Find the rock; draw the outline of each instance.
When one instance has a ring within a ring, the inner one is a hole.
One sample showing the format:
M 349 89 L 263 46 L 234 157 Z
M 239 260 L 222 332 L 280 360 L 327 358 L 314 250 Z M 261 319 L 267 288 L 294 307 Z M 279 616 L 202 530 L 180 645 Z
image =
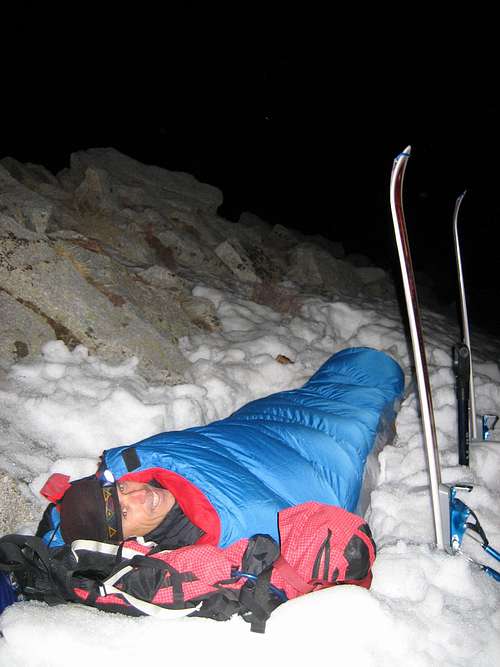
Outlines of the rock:
M 85 188 L 90 190 L 104 186 L 108 191 L 119 208 L 152 208 L 161 212 L 162 208 L 192 211 L 200 210 L 215 214 L 222 201 L 222 193 L 215 187 L 198 182 L 193 176 L 180 172 L 172 172 L 162 168 L 143 164 L 127 156 L 112 148 L 96 148 L 77 152 L 71 155 L 70 168 L 59 173 L 58 177 L 66 189 L 76 191 L 86 179 L 94 184 L 88 182 Z M 107 206 L 110 202 L 110 197 L 103 196 L 103 203 Z M 91 177 L 86 176 L 88 168 L 95 172 Z
M 286 252 L 293 246 L 303 239 L 303 235 L 298 231 L 289 229 L 279 224 L 273 226 L 252 213 L 248 212 L 243 212 L 240 217 L 238 222 L 233 225 L 233 231 L 232 235 L 242 242 L 245 247 L 252 246 L 254 247 L 259 246 L 266 252 Z
M 263 247 L 257 243 L 245 246 L 246 253 L 254 268 L 255 272 L 259 279 L 265 282 L 277 283 L 281 280 L 288 267 L 286 255 L 269 246 Z
M 304 286 L 323 286 L 323 277 L 319 267 L 320 259 L 320 254 L 317 248 L 310 244 L 305 243 L 298 246 L 291 252 L 289 263 L 291 267 L 286 276 L 294 282 Z
M 194 324 L 203 330 L 211 332 L 218 331 L 221 327 L 220 322 L 217 316 L 213 302 L 206 298 L 191 296 L 181 298 L 181 305 L 183 309 Z
M 278 224 L 273 226 L 252 213 L 244 212 L 236 224 L 217 215 L 223 193 L 189 175 L 145 165 L 110 148 L 97 148 L 72 154 L 69 167 L 55 176 L 42 166 L 22 164 L 11 158 L 2 159 L 0 170 L 0 371 L 26 356 L 37 355 L 45 341 L 58 338 L 71 348 L 80 343 L 107 362 L 121 362 L 124 357 L 137 356 L 141 372 L 151 379 L 178 382 L 189 363 L 179 350 L 178 338 L 203 331 L 218 331 L 220 324 L 211 301 L 193 297 L 193 287 L 205 284 L 215 289 L 230 290 L 292 316 L 300 310 L 302 288 L 310 293 L 332 293 L 384 297 L 394 288 L 388 275 L 351 254 L 351 263 L 342 260 L 344 247 L 319 235 L 310 236 Z
M 0 535 L 4 535 L 14 533 L 25 524 L 36 520 L 38 513 L 19 490 L 17 482 L 5 472 L 0 471 Z
M 49 224 L 54 208 L 53 204 L 49 200 L 26 187 L 13 178 L 5 168 L 0 165 L 0 213 L 9 216 L 19 224 L 42 235 L 46 230 Z
M 169 294 L 167 290 L 156 290 L 127 274 L 126 270 L 105 256 L 65 241 L 37 241 L 33 242 L 4 239 L 0 241 L 0 286 L 13 298 L 39 316 L 52 328 L 54 337 L 62 340 L 71 348 L 80 343 L 106 360 L 116 362 L 132 356 L 138 356 L 142 371 L 149 377 L 178 378 L 188 364 L 177 347 L 177 337 L 188 334 L 190 323 L 179 303 L 178 296 Z
M 376 267 L 371 267 L 367 266 L 365 267 L 360 267 L 355 269 L 356 275 L 360 278 L 361 282 L 365 285 L 380 281 L 387 280 L 389 275 L 383 269 Z
M 268 306 L 274 310 L 280 312 L 295 315 L 299 313 L 302 303 L 300 296 L 300 292 L 296 289 L 283 285 L 272 284 L 263 282 L 255 286 L 251 295 L 252 300 L 260 304 Z
M 363 284 L 363 291 L 368 295 L 381 298 L 394 298 L 396 295 L 396 289 L 391 277 L 386 271 L 380 268 L 372 266 L 363 267 L 355 268 L 355 272 Z
M 289 229 L 280 224 L 275 224 L 272 228 L 271 232 L 266 238 L 267 241 L 280 243 L 284 247 L 289 248 L 304 240 L 304 235 L 295 230 Z
M 72 195 L 64 191 L 56 177 L 48 171 L 45 167 L 28 163 L 22 164 L 9 156 L 0 160 L 1 164 L 16 181 L 34 194 L 40 195 L 42 199 L 33 201 L 44 202 L 47 207 L 50 202 L 52 209 L 47 227 L 36 229 L 41 233 L 45 232 L 48 226 L 52 229 L 71 224 L 74 215 Z
M 155 253 L 141 227 L 133 226 L 123 214 L 117 211 L 110 211 L 107 215 L 102 212 L 92 212 L 88 211 L 74 218 L 70 228 L 80 234 L 80 239 L 75 239 L 75 243 L 99 253 L 107 254 L 122 264 L 139 268 L 144 268 L 155 263 Z M 54 238 L 55 234 L 49 235 Z
M 23 224 L 15 220 L 11 217 L 0 213 L 0 237 L 9 238 L 15 238 L 27 240 L 37 240 L 46 236 L 29 229 Z
M 150 236 L 150 242 L 157 251 L 161 253 L 160 246 L 157 242 L 156 247 L 151 239 L 155 239 L 160 243 L 163 248 L 164 252 L 168 249 L 171 254 L 171 261 L 164 262 L 167 267 L 174 269 L 177 264 L 191 268 L 196 268 L 203 264 L 206 260 L 206 255 L 200 243 L 190 234 L 186 232 L 182 233 L 176 230 L 166 230 Z
M 54 330 L 43 317 L 6 292 L 0 289 L 0 364 L 6 367 L 11 364 L 16 362 L 25 357 L 37 355 L 41 352 L 42 345 L 49 340 L 56 339 Z
M 113 180 L 106 170 L 93 167 L 89 167 L 85 171 L 83 180 L 74 191 L 74 198 L 78 208 L 82 211 L 88 211 L 102 213 L 109 213 L 122 208 L 116 187 L 114 189 Z
M 153 286 L 168 289 L 176 290 L 182 292 L 189 293 L 189 289 L 187 281 L 183 280 L 179 275 L 162 266 L 155 265 L 146 269 L 138 271 L 137 275 L 146 283 Z
M 198 241 L 203 248 L 209 248 L 213 249 L 224 240 L 233 234 L 236 225 L 218 216 L 200 211 L 195 214 L 176 215 L 169 218 L 175 229 L 179 229 L 179 224 L 182 223 L 185 231 Z
M 50 185 L 56 189 L 61 187 L 56 177 L 44 167 L 41 165 L 36 165 L 29 163 L 24 164 L 19 162 L 13 158 L 9 157 L 5 157 L 0 160 L 0 164 L 8 171 L 13 178 L 32 190 L 39 191 L 40 185 Z
M 262 246 L 267 233 L 257 226 L 248 226 L 242 225 L 239 223 L 232 223 L 231 229 L 228 232 L 224 238 L 232 236 L 238 239 L 245 247 L 252 246 Z
M 307 287 L 320 287 L 338 291 L 343 294 L 356 296 L 362 288 L 362 283 L 356 274 L 354 268 L 342 260 L 333 258 L 328 252 L 313 244 L 303 243 L 295 247 L 290 254 L 290 264 L 291 268 L 288 272 L 287 277 L 294 282 Z
M 239 241 L 235 238 L 231 238 L 220 244 L 215 250 L 216 254 L 221 260 L 232 272 L 239 280 L 248 283 L 256 283 L 261 282 L 250 259 Z

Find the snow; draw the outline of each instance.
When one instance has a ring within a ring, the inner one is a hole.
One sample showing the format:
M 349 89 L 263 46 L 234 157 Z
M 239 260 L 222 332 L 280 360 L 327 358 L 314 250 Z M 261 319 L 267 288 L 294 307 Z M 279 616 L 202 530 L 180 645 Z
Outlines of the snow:
M 334 352 L 350 346 L 369 346 L 386 351 L 404 367 L 408 391 L 397 418 L 397 439 L 379 453 L 379 468 L 366 515 L 379 545 L 372 588 L 342 587 L 321 591 L 286 603 L 275 611 L 264 635 L 254 634 L 240 617 L 223 624 L 203 619 L 134 619 L 73 605 L 50 607 L 38 602 L 22 602 L 9 607 L 0 618 L 0 664 L 15 667 L 102 664 L 114 659 L 123 667 L 164 656 L 173 662 L 205 665 L 270 663 L 301 664 L 319 659 L 324 663 L 390 667 L 402 664 L 425 667 L 444 665 L 487 667 L 500 664 L 500 585 L 465 559 L 435 550 L 426 462 L 415 387 L 411 383 L 410 355 L 401 317 L 395 303 L 303 297 L 299 315 L 285 315 L 229 293 L 199 285 L 193 292 L 214 302 L 223 330 L 182 339 L 182 352 L 192 363 L 184 383 L 174 386 L 149 385 L 138 373 L 135 358 L 114 367 L 92 356 L 82 346 L 70 351 L 61 341 L 47 343 L 39 360 L 14 365 L 0 383 L 0 447 L 2 468 L 18 481 L 20 490 L 44 511 L 38 491 L 51 472 L 64 472 L 76 478 L 93 473 L 102 449 L 133 442 L 163 430 L 180 429 L 227 416 L 241 405 L 260 396 L 301 385 Z M 454 381 L 451 366 L 451 348 L 458 338 L 458 328 L 444 317 L 424 310 L 424 325 L 444 483 L 470 482 L 475 486 L 471 494 L 459 494 L 478 514 L 493 546 L 500 546 L 500 443 L 472 444 L 470 469 L 458 466 Z M 478 413 L 500 414 L 500 375 L 497 350 L 489 340 L 473 337 Z M 498 569 L 498 564 L 467 538 L 463 547 L 477 559 Z M 16 529 L 30 533 L 37 525 L 31 522 Z

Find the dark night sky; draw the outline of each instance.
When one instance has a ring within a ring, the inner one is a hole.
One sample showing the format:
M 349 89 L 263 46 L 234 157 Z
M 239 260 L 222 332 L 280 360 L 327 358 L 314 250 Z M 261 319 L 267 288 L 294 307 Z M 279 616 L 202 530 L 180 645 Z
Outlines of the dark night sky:
M 78 66 L 65 71 L 60 53 L 57 66 L 48 59 L 13 68 L 10 81 L 4 85 L 9 103 L 3 110 L 1 155 L 42 164 L 55 172 L 67 165 L 71 151 L 109 145 L 143 162 L 184 171 L 220 188 L 225 195 L 221 215 L 236 221 L 243 210 L 250 210 L 269 221 L 342 241 L 348 251 L 367 254 L 383 267 L 395 266 L 396 257 L 389 206 L 389 180 L 393 158 L 410 143 L 413 147 L 405 178 L 405 208 L 415 268 L 428 272 L 436 279 L 439 297 L 448 302 L 455 298 L 455 270 L 451 229 L 454 200 L 464 189 L 468 191 L 461 210 L 460 227 L 471 318 L 494 330 L 497 241 L 500 211 L 496 196 L 498 176 L 495 154 L 499 151 L 500 106 L 486 73 L 451 58 L 440 62 L 422 61 L 401 76 L 391 76 L 383 57 L 374 62 L 366 58 L 358 64 L 339 60 L 339 52 L 316 54 L 300 48 L 230 49 L 214 57 L 198 53 L 189 59 L 183 51 L 162 61 L 160 48 L 151 62 L 117 50 L 104 60 L 82 53 Z

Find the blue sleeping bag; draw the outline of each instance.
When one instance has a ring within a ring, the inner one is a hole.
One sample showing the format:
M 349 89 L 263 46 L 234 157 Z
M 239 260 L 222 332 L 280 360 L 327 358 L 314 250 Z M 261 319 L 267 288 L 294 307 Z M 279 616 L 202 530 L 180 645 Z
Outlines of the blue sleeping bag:
M 333 355 L 302 388 L 277 393 L 251 402 L 225 419 L 203 426 L 158 434 L 133 445 L 104 451 L 102 472 L 116 480 L 155 481 L 170 489 L 188 517 L 206 533 L 203 540 L 224 547 L 242 538 L 247 538 L 257 533 L 266 533 L 278 539 L 277 513 L 284 508 L 308 501 L 316 501 L 340 506 L 350 511 L 355 511 L 361 487 L 365 463 L 384 421 L 393 421 L 396 407 L 404 386 L 403 374 L 398 364 L 384 353 L 368 348 L 350 348 Z

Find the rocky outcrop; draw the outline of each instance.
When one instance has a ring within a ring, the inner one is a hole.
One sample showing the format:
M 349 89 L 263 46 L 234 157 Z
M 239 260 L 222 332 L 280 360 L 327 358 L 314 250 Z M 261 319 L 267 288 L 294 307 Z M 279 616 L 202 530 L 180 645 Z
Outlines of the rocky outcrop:
M 34 521 L 38 514 L 37 510 L 33 506 L 23 495 L 19 489 L 18 482 L 5 472 L 0 470 L 0 535 L 4 535 L 12 533 L 20 529 L 23 525 Z
M 50 200 L 27 187 L 12 177 L 4 167 L 0 165 L 0 214 L 6 214 L 14 220 L 20 226 L 37 233 L 44 233 L 46 230 L 52 218 L 54 207 Z
M 348 296 L 358 296 L 363 284 L 355 268 L 343 260 L 335 258 L 325 249 L 317 245 L 309 243 L 300 243 L 290 252 L 290 269 L 287 275 L 289 279 L 296 283 L 318 288 L 324 288 Z
M 371 267 L 357 267 L 343 259 L 345 255 L 342 245 L 316 235 L 310 237 L 281 225 L 271 225 L 250 213 L 243 213 L 237 223 L 227 221 L 216 213 L 224 198 L 218 188 L 198 182 L 193 176 L 143 164 L 110 148 L 97 148 L 72 154 L 69 167 L 54 176 L 42 166 L 20 163 L 9 157 L 0 160 L 0 368 L 39 352 L 44 341 L 61 338 L 70 348 L 80 343 L 107 361 L 120 361 L 132 355 L 138 357 L 140 370 L 149 378 L 174 383 L 181 377 L 188 363 L 179 350 L 178 338 L 200 331 L 217 331 L 219 324 L 212 302 L 193 296 L 193 287 L 200 283 L 235 291 L 287 312 L 293 312 L 300 290 L 383 296 L 389 281 L 384 271 Z

